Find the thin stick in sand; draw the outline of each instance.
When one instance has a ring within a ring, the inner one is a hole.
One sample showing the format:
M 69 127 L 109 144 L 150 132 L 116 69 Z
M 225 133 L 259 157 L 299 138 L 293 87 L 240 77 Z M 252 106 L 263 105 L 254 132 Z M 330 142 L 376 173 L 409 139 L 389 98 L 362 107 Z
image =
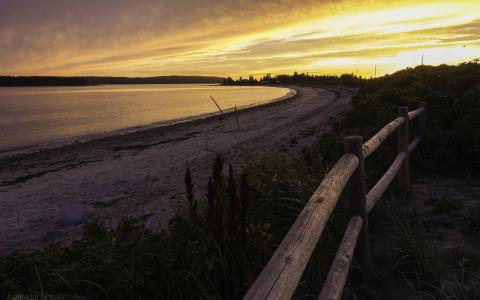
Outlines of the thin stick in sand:
M 238 111 L 236 105 L 235 106 L 235 116 L 236 126 L 238 130 L 239 128 L 239 124 L 238 115 Z
M 217 107 L 223 116 L 223 111 L 215 100 L 211 95 L 210 97 Z

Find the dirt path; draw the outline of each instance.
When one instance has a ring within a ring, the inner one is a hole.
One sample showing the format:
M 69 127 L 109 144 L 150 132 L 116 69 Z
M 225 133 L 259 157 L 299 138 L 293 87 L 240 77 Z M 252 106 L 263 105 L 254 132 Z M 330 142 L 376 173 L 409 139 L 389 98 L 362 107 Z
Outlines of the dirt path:
M 116 221 L 121 216 L 127 215 L 144 216 L 149 226 L 156 227 L 164 226 L 173 213 L 178 202 L 184 200 L 175 198 L 184 193 L 183 177 L 187 164 L 191 168 L 196 185 L 201 187 L 207 181 L 211 161 L 217 153 L 222 153 L 229 161 L 242 165 L 262 152 L 276 150 L 295 151 L 311 141 L 315 134 L 330 129 L 333 124 L 348 109 L 352 91 L 344 88 L 323 88 L 293 87 L 299 92 L 296 97 L 278 103 L 238 112 L 238 128 L 234 114 L 202 120 L 74 145 L 19 157 L 0 160 L 0 253 L 23 247 L 40 247 L 51 243 L 70 240 L 78 236 L 82 224 L 89 216 Z

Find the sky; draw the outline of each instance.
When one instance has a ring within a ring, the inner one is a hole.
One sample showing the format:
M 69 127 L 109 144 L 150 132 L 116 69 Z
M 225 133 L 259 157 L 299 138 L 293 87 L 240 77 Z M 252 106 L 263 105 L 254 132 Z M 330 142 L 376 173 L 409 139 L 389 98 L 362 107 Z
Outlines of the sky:
M 330 0 L 235 0 L 0 0 L 0 75 L 48 75 L 71 76 L 87 75 L 118 76 L 195 75 L 241 76 L 299 72 L 326 74 L 353 73 L 365 76 L 381 75 L 421 64 L 423 55 L 424 64 L 435 65 L 444 63 L 455 64 L 480 58 L 480 0 L 438 1 L 418 0 L 414 1 Z

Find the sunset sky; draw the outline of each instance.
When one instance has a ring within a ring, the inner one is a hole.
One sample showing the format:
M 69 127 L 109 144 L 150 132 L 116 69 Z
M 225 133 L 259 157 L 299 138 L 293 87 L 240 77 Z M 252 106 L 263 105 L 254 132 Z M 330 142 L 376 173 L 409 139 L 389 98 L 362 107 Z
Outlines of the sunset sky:
M 189 75 L 245 76 L 252 74 L 294 72 L 316 72 L 329 74 L 346 72 L 372 76 L 377 65 L 377 76 L 420 63 L 423 54 L 425 64 L 457 63 L 480 58 L 480 1 L 351 1 L 331 0 L 327 1 L 199 0 L 160 1 L 156 0 L 0 0 L 0 75 L 107 75 L 122 76 Z

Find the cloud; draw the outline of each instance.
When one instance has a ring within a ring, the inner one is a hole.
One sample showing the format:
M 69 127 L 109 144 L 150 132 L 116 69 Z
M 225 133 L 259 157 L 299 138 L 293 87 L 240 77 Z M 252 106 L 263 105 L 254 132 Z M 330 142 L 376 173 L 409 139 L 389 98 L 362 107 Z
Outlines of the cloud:
M 338 62 L 338 70 L 345 70 L 345 63 L 386 62 L 397 68 L 390 58 L 399 57 L 400 53 L 411 50 L 460 47 L 466 44 L 472 49 L 465 58 L 476 55 L 480 25 L 478 10 L 479 6 L 475 1 L 440 2 L 436 1 L 313 1 L 193 0 L 162 1 L 154 0 L 79 0 L 0 0 L 0 73 L 16 74 L 91 75 L 117 75 L 196 74 L 241 75 L 271 71 L 314 70 L 331 72 Z

